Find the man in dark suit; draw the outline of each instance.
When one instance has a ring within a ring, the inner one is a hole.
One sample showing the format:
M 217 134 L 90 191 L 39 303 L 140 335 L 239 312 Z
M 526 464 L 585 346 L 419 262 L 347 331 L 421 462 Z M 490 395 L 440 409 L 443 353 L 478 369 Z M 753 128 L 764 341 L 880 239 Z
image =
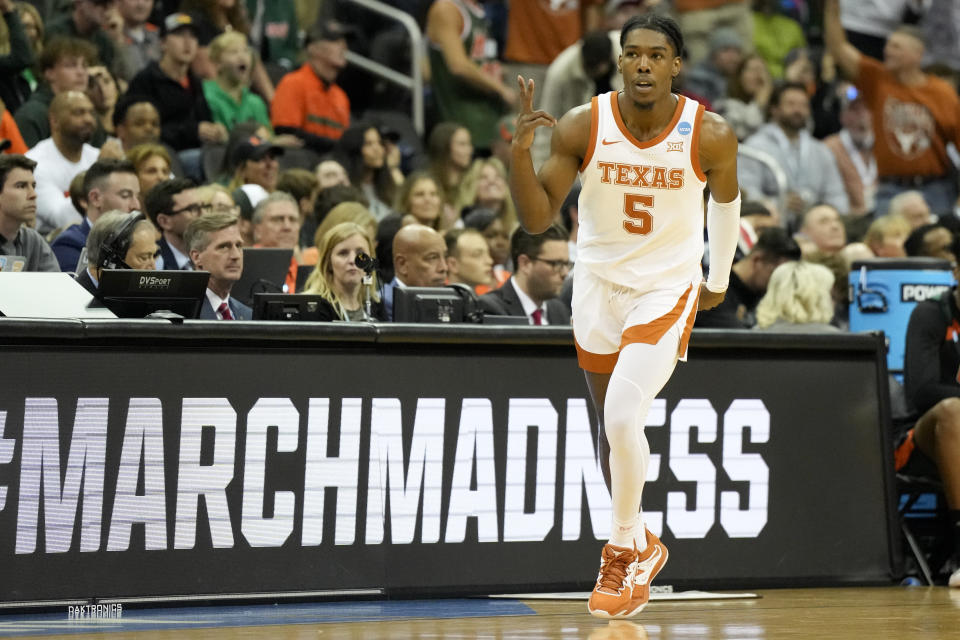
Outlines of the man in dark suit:
M 158 250 L 155 228 L 141 213 L 129 213 L 122 211 L 109 211 L 99 216 L 89 232 L 86 242 L 86 268 L 77 277 L 76 281 L 96 296 L 102 268 L 124 268 L 142 270 L 154 270 Z
M 213 320 L 252 320 L 251 308 L 229 296 L 232 287 L 239 279 L 243 270 L 243 241 L 239 230 L 238 217 L 234 214 L 213 212 L 192 220 L 187 227 L 184 236 L 191 260 L 197 269 L 208 271 L 210 275 L 199 318 Z
M 170 270 L 189 270 L 193 269 L 184 235 L 187 225 L 202 213 L 205 207 L 200 201 L 196 191 L 196 185 L 190 178 L 176 178 L 158 183 L 144 195 L 144 211 L 156 228 L 161 232 L 160 247 L 160 257 L 157 263 L 157 269 Z
M 388 320 L 393 320 L 393 308 L 394 292 L 396 288 L 415 287 L 443 287 L 447 277 L 446 244 L 443 238 L 437 231 L 423 225 L 413 224 L 401 228 L 393 238 L 393 261 L 395 277 L 384 288 L 384 306 Z
M 127 213 L 140 209 L 140 193 L 139 180 L 134 166 L 128 160 L 106 159 L 97 161 L 87 170 L 83 180 L 83 192 L 87 205 L 83 221 L 66 229 L 51 243 L 51 247 L 58 261 L 62 271 L 73 272 L 77 270 L 79 260 L 88 235 L 92 226 L 102 214 L 108 211 L 117 210 Z
M 531 235 L 518 226 L 511 237 L 511 254 L 515 269 L 513 276 L 498 289 L 479 297 L 484 313 L 495 315 L 526 316 L 531 325 L 570 325 L 570 309 L 558 298 L 571 265 L 569 258 L 568 233 L 558 225 L 552 225 L 543 234 Z

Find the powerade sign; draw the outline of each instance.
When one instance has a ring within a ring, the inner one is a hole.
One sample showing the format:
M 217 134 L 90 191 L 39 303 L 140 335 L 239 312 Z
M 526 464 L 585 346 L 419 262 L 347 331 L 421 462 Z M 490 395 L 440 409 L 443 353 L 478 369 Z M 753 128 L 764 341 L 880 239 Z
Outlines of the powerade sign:
M 901 286 L 901 302 L 921 302 L 930 299 L 936 299 L 944 292 L 950 289 L 951 285 L 925 284 L 909 284 L 903 283 Z
M 0 595 L 4 600 L 350 589 L 491 591 L 545 587 L 588 587 L 610 526 L 610 501 L 596 457 L 596 426 L 572 352 L 554 347 L 445 352 L 348 353 L 338 350 L 185 353 L 136 350 L 5 353 L 5 370 L 24 372 L 18 385 L 3 384 L 0 396 L 0 556 L 6 569 Z M 674 380 L 654 403 L 645 427 L 652 450 L 643 506 L 645 523 L 671 547 L 663 582 L 693 585 L 842 580 L 867 582 L 883 580 L 890 571 L 874 362 L 840 351 L 829 376 L 813 375 L 824 363 L 777 354 L 777 367 L 741 350 L 735 360 L 708 358 L 680 366 Z M 816 403 L 798 403 L 792 389 L 799 380 Z M 178 372 L 159 386 L 143 376 L 157 371 Z M 849 544 L 837 544 L 836 531 L 849 535 Z

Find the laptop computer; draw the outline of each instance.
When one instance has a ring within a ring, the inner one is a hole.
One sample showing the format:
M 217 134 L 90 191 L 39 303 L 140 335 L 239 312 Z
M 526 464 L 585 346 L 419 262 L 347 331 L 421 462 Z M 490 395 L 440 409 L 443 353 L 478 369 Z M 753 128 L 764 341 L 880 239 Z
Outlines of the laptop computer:
M 250 307 L 255 293 L 283 293 L 283 287 L 293 254 L 293 249 L 265 248 L 244 247 L 243 252 L 244 267 L 240 278 L 231 289 L 231 296 Z
M 26 265 L 26 260 L 25 256 L 0 255 L 0 272 L 22 272 Z

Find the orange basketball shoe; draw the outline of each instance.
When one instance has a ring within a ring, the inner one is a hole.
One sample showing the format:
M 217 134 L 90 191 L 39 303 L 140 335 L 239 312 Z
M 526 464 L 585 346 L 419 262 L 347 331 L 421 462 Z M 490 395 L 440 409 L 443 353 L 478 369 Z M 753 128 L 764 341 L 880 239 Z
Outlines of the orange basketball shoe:
M 637 614 L 645 607 L 649 600 L 651 581 L 660 571 L 668 559 L 668 551 L 664 544 L 647 529 L 646 534 L 647 548 L 641 553 L 636 550 L 607 544 L 603 548 L 601 566 L 595 587 L 588 602 L 588 610 L 591 615 L 602 618 L 626 618 Z

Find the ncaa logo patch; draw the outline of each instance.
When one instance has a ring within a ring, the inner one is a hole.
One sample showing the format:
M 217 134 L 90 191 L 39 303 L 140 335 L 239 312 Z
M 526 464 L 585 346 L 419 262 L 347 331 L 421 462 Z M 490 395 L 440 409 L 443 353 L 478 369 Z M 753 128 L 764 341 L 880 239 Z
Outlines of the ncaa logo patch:
M 677 127 L 677 131 L 682 135 L 687 135 L 691 133 L 692 129 L 692 125 L 687 122 L 681 122 Z

